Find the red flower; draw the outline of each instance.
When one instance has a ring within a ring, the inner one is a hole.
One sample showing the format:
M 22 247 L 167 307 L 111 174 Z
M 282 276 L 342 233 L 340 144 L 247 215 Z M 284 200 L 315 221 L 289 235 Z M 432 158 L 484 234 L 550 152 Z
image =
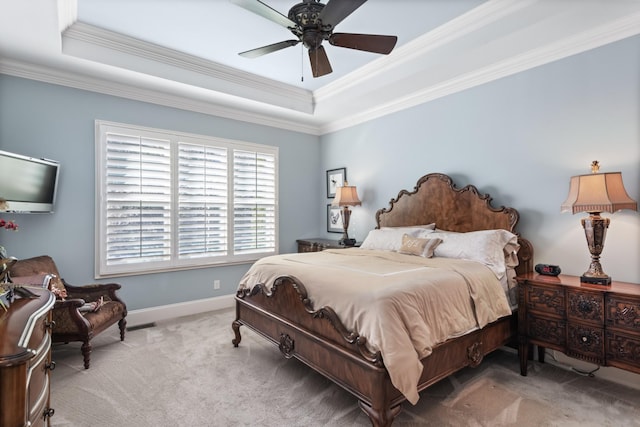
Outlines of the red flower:
M 10 230 L 17 231 L 19 227 L 18 228 L 18 224 L 12 221 L 7 221 L 3 219 L 0 219 L 0 228 L 4 228 L 8 230 Z

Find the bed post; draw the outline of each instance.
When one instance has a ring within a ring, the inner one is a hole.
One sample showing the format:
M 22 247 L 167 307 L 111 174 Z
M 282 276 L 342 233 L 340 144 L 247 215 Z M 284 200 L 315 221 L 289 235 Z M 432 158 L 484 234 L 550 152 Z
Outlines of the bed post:
M 369 418 L 371 422 L 373 427 L 387 427 L 391 426 L 396 416 L 400 413 L 401 409 L 401 405 L 399 404 L 393 407 L 388 407 L 387 404 L 380 405 L 384 408 L 378 409 L 370 406 L 361 400 L 359 400 L 358 403 L 362 411 L 366 413 Z

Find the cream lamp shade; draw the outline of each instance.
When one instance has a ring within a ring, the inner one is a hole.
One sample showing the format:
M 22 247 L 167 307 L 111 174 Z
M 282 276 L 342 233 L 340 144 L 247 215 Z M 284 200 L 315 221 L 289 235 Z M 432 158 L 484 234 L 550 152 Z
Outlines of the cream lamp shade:
M 596 173 L 592 174 L 575 176 L 571 177 L 569 193 L 567 198 L 561 206 L 561 212 L 570 212 L 574 214 L 581 212 L 608 212 L 612 213 L 624 209 L 637 210 L 637 202 L 630 198 L 624 187 L 621 172 L 614 172 L 610 173 Z

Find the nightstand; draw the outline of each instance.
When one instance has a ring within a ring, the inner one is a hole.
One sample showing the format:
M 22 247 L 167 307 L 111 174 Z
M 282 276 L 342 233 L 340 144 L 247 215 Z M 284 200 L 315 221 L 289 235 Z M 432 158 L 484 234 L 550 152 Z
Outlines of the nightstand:
M 537 344 L 541 349 L 550 348 L 560 351 L 569 356 L 603 366 L 613 366 L 640 374 L 640 284 L 614 282 L 609 286 L 604 286 L 581 283 L 578 276 L 560 275 L 556 277 L 530 273 L 517 277 L 519 297 L 519 318 L 518 323 L 520 371 L 524 377 L 527 373 L 527 367 L 529 344 Z M 539 360 L 544 363 L 544 351 L 539 351 Z
M 298 247 L 298 252 L 316 252 L 321 251 L 327 249 L 343 249 L 352 247 L 356 247 L 360 246 L 360 243 L 356 243 L 354 246 L 348 246 L 340 245 L 337 240 L 333 240 L 320 238 L 311 238 L 307 239 L 297 239 Z

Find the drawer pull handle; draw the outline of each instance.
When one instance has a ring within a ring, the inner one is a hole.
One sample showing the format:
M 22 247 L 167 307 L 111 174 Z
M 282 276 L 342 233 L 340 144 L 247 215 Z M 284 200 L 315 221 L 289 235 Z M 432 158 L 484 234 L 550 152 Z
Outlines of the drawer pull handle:
M 51 371 L 55 370 L 56 366 L 56 362 L 55 361 L 51 361 L 50 363 L 45 365 L 45 369 L 47 369 Z
M 44 410 L 43 417 L 46 420 L 47 417 L 51 417 L 54 415 L 55 411 L 53 408 L 47 408 Z

